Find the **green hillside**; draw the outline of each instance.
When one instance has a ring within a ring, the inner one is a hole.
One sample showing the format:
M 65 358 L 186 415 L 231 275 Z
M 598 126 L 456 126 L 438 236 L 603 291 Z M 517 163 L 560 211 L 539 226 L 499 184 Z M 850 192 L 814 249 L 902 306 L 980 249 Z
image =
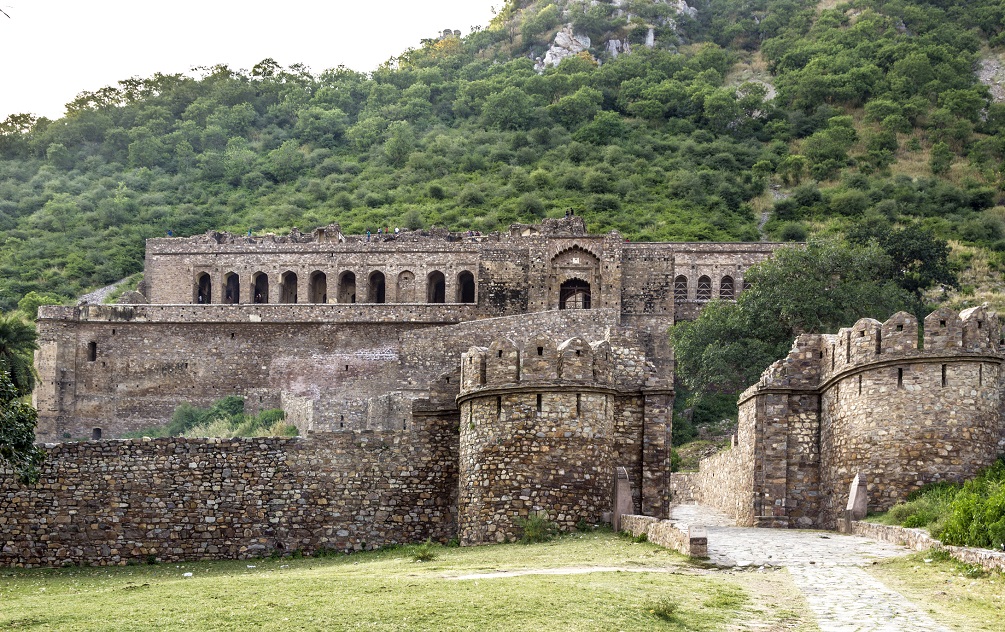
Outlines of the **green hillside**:
M 956 241 L 955 263 L 966 267 L 964 294 L 995 291 L 1005 259 L 1005 104 L 996 102 L 975 71 L 1002 50 L 1005 0 L 919 2 L 865 0 L 839 5 L 798 0 L 702 0 L 690 11 L 654 0 L 590 3 L 509 1 L 488 28 L 464 37 L 434 36 L 368 75 L 338 67 L 318 73 L 265 60 L 246 73 L 218 65 L 201 69 L 199 78 L 159 74 L 78 95 L 57 121 L 15 114 L 0 125 L 0 309 L 9 310 L 29 290 L 69 297 L 140 271 L 146 237 L 195 234 L 211 229 L 281 231 L 339 222 L 349 233 L 394 226 L 490 231 L 575 209 L 594 231 L 618 230 L 633 240 L 802 240 L 809 234 L 842 234 L 860 241 L 888 239 L 892 228 L 913 225 L 938 238 Z M 590 38 L 591 47 L 541 71 L 534 68 L 565 26 Z

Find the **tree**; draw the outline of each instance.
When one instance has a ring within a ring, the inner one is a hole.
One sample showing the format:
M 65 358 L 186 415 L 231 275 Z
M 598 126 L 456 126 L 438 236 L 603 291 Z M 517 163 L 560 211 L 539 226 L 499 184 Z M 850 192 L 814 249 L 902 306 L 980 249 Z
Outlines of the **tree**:
M 886 224 L 874 225 L 867 223 L 860 223 L 848 233 L 849 241 L 860 244 L 875 243 L 891 258 L 891 269 L 889 277 L 896 281 L 900 287 L 910 292 L 919 300 L 924 290 L 940 284 L 954 288 L 958 283 L 957 275 L 950 268 L 948 260 L 950 248 L 946 240 L 938 238 L 928 230 L 914 224 L 900 229 L 892 229 Z
M 490 95 L 486 100 L 483 109 L 483 116 L 487 125 L 505 130 L 512 130 L 525 129 L 531 121 L 534 108 L 532 98 L 519 88 L 514 86 L 509 86 L 499 93 Z
M 35 382 L 35 375 L 33 363 L 33 351 L 37 349 L 37 334 L 33 325 L 23 319 L 18 313 L 0 314 L 0 372 L 6 374 L 8 379 L 16 390 L 18 397 L 28 396 L 34 388 Z
M 783 357 L 796 336 L 803 333 L 832 332 L 863 317 L 884 318 L 911 305 L 911 296 L 889 276 L 893 262 L 877 245 L 849 245 L 842 242 L 812 242 L 806 246 L 778 250 L 774 258 L 750 268 L 744 280 L 753 285 L 741 293 L 735 303 L 711 301 L 695 321 L 678 323 L 671 330 L 670 336 L 677 362 L 677 374 L 686 387 L 700 398 L 716 392 L 736 395 L 753 383 L 772 362 Z
M 20 400 L 19 390 L 12 382 L 7 373 L 0 373 L 0 464 L 8 464 L 23 483 L 31 483 L 38 479 L 38 469 L 44 458 L 44 452 L 34 444 L 35 436 L 34 431 L 37 421 L 37 411 Z

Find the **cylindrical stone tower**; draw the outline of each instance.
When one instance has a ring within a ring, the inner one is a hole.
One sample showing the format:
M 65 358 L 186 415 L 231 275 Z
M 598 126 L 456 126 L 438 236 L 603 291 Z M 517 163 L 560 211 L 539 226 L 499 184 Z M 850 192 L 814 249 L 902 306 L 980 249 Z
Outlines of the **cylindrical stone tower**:
M 546 338 L 528 340 L 521 349 L 510 340 L 497 340 L 488 348 L 473 347 L 463 355 L 460 396 L 459 532 L 462 545 L 506 541 L 520 534 L 519 519 L 543 514 L 565 531 L 573 528 L 580 520 L 596 524 L 611 507 L 613 490 L 614 392 L 609 381 L 609 346 L 605 341 L 592 345 L 577 337 L 558 344 Z

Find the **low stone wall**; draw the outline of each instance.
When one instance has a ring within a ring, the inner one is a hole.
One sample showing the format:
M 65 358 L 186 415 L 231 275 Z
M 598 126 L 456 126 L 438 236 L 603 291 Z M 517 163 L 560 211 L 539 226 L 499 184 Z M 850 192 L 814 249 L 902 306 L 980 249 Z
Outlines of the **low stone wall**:
M 621 528 L 636 537 L 645 533 L 649 542 L 665 547 L 691 557 L 704 558 L 708 556 L 708 546 L 707 533 L 704 528 L 681 525 L 669 520 L 662 520 L 653 517 L 634 515 L 622 515 L 621 520 Z
M 19 485 L 8 472 L 0 471 L 0 566 L 121 565 L 131 562 L 224 559 L 241 559 L 299 550 L 307 553 L 324 549 L 344 551 L 371 549 L 390 544 L 434 540 L 445 541 L 456 535 L 457 447 L 456 428 L 443 424 L 402 433 L 350 432 L 307 439 L 264 438 L 248 439 L 150 439 L 57 444 L 47 446 L 48 457 L 38 484 Z
M 1005 552 L 969 547 L 962 547 L 945 545 L 938 540 L 932 537 L 924 529 L 914 529 L 891 525 L 885 525 L 859 521 L 851 521 L 852 533 L 908 547 L 920 551 L 936 548 L 945 550 L 956 559 L 962 562 L 983 568 L 983 570 L 1005 572 Z

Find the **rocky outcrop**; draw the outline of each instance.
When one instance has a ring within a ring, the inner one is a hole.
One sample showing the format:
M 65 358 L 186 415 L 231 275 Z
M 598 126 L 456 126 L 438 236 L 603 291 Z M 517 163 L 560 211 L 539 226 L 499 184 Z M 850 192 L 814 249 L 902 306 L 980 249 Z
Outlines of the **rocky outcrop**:
M 591 40 L 587 35 L 574 33 L 571 25 L 567 25 L 556 34 L 554 42 L 537 66 L 541 70 L 550 66 L 556 66 L 564 59 L 584 51 L 588 51 L 591 45 Z

